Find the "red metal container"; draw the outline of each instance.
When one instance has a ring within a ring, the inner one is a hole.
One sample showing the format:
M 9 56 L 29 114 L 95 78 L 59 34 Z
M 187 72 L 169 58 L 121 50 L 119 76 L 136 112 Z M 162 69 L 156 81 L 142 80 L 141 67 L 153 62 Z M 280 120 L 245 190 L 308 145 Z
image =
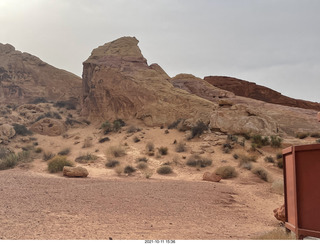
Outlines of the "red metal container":
M 283 150 L 284 174 L 285 205 L 286 213 L 286 220 L 285 227 L 295 233 L 298 239 L 302 239 L 307 236 L 317 237 L 320 238 L 320 144 L 313 144 L 311 145 L 292 146 Z

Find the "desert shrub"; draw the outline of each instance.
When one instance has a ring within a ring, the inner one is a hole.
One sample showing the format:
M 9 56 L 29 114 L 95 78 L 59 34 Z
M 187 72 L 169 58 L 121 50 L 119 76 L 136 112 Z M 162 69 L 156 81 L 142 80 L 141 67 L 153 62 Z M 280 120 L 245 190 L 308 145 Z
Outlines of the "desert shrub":
M 86 137 L 84 140 L 84 142 L 82 148 L 88 148 L 92 146 L 92 138 L 90 137 Z
M 90 153 L 86 153 L 88 154 L 82 155 L 80 156 L 75 159 L 75 161 L 81 163 L 85 163 L 89 162 L 94 161 L 98 158 L 97 156 Z
M 277 153 L 276 156 L 277 161 L 278 159 L 282 159 L 283 157 L 282 153 Z
M 152 142 L 148 142 L 146 145 L 146 148 L 147 152 L 153 152 L 154 150 L 154 144 Z
M 271 156 L 266 156 L 264 159 L 265 162 L 274 163 L 275 162 L 273 157 Z
M 153 176 L 153 171 L 151 170 L 145 170 L 144 173 L 145 178 L 147 179 L 151 178 L 152 174 Z
M 103 123 L 102 122 L 101 129 L 102 129 L 104 134 L 107 134 L 112 131 L 112 127 L 111 123 L 107 120 Z
M 256 167 L 258 168 L 254 168 L 252 171 L 252 173 L 256 174 L 258 177 L 267 182 L 270 182 L 271 181 L 271 177 L 269 173 L 265 169 L 261 167 Z
M 13 126 L 16 133 L 16 134 L 24 136 L 31 135 L 32 133 L 31 131 L 26 128 L 26 126 L 14 123 Z
M 117 160 L 113 159 L 109 159 L 107 163 L 104 165 L 108 168 L 113 168 L 119 165 L 121 163 Z
M 148 166 L 148 164 L 144 162 L 141 162 L 137 164 L 137 168 L 141 170 L 146 169 Z
M 121 165 L 119 165 L 115 167 L 114 170 L 117 174 L 119 176 L 123 173 L 124 169 Z
M 39 98 L 36 98 L 29 103 L 33 104 L 46 103 L 47 103 L 49 102 L 45 99 L 47 98 L 41 97 L 37 97 Z
M 175 151 L 178 152 L 185 152 L 186 150 L 186 148 L 185 143 L 181 142 L 178 142 L 175 147 Z
M 296 138 L 303 139 L 307 138 L 309 135 L 309 133 L 305 132 L 299 132 L 296 134 Z
M 256 147 L 260 148 L 264 146 L 270 145 L 270 141 L 268 136 L 263 137 L 260 135 L 253 135 L 251 138 L 252 143 L 256 145 Z
M 277 180 L 272 183 L 271 188 L 271 192 L 282 195 L 284 194 L 284 182 L 281 178 L 281 180 Z
M 236 135 L 228 134 L 227 136 L 227 140 L 229 140 L 237 143 L 238 141 L 238 137 Z
M 57 155 L 48 162 L 48 171 L 51 173 L 55 173 L 61 171 L 62 171 L 64 166 L 73 166 L 73 163 L 70 161 L 64 156 Z
M 168 148 L 166 147 L 162 147 L 158 148 L 158 151 L 160 155 L 167 155 L 168 153 Z
M 316 138 L 320 138 L 320 133 L 318 132 L 314 132 L 310 134 L 311 137 Z
M 42 153 L 43 149 L 40 147 L 38 147 L 34 149 L 34 152 L 37 153 Z
M 30 150 L 26 150 L 25 152 L 24 150 L 22 151 L 17 154 L 18 158 L 18 161 L 24 162 L 27 163 L 25 162 L 30 162 L 32 161 L 31 152 Z
M 113 131 L 117 132 L 118 131 L 124 126 L 126 125 L 124 121 L 121 119 L 117 119 L 113 121 Z
M 225 153 L 230 153 L 230 152 L 233 148 L 233 146 L 229 143 L 224 143 L 222 146 L 222 151 Z
M 237 160 L 239 157 L 239 155 L 235 153 L 234 155 L 233 153 L 233 158 Z
M 277 148 L 281 147 L 282 143 L 282 138 L 281 138 L 277 136 L 273 135 L 269 138 L 271 138 L 271 143 L 270 143 L 272 147 Z
M 9 150 L 6 148 L 2 146 L 0 146 L 0 159 L 6 158 L 5 157 L 9 154 L 10 154 Z
M 66 148 L 64 149 L 59 152 L 58 151 L 58 155 L 60 155 L 64 156 L 69 155 L 71 150 L 69 149 L 71 148 Z
M 194 137 L 202 135 L 204 131 L 208 130 L 208 126 L 203 122 L 202 121 L 198 121 L 196 125 L 191 128 L 191 132 L 190 139 L 194 138 Z
M 144 157 L 140 157 L 136 159 L 136 162 L 148 162 L 148 158 Z
M 62 108 L 66 108 L 68 110 L 75 110 L 76 108 L 76 101 L 72 101 L 70 100 L 68 101 L 57 101 L 54 105 L 54 107 Z
M 37 117 L 38 118 L 34 121 L 36 122 L 44 118 L 51 118 L 58 119 L 62 119 L 61 115 L 59 113 L 55 112 L 48 112 L 46 113 L 41 115 Z
M 125 155 L 126 155 L 125 149 L 120 145 L 113 145 L 115 146 L 110 146 L 107 150 L 107 154 L 111 155 L 113 157 L 121 157 Z
M 136 135 L 133 139 L 134 144 L 135 143 L 140 142 L 140 140 Z
M 168 126 L 168 129 L 173 129 L 177 128 L 177 127 L 182 120 L 183 119 L 179 119 L 175 121 Z
M 136 171 L 136 170 L 133 166 L 127 165 L 124 169 L 123 173 L 124 171 L 124 173 L 129 175 Z
M 43 160 L 46 161 L 47 161 L 51 159 L 55 156 L 55 154 L 51 152 L 44 152 L 43 155 Z
M 295 235 L 291 232 L 287 233 L 284 228 L 282 229 L 278 227 L 278 228 L 275 229 L 269 232 L 263 234 L 253 238 L 255 239 L 253 240 L 296 240 L 296 239 Z
M 189 157 L 186 163 L 188 166 L 195 167 L 202 167 L 202 168 L 212 165 L 212 160 L 207 158 L 204 158 L 198 155 L 193 155 Z
M 99 141 L 99 143 L 103 143 L 107 141 L 110 141 L 110 138 L 108 137 L 103 137 L 105 138 L 101 138 Z
M 171 167 L 170 166 L 166 166 L 166 165 L 164 166 L 160 166 L 162 167 L 158 168 L 156 172 L 159 174 L 163 175 L 165 174 L 169 174 L 173 172 Z
M 133 125 L 131 125 L 131 126 L 127 128 L 127 133 L 134 133 L 138 131 L 139 131 L 141 130 Z
M 10 153 L 0 160 L 0 170 L 4 170 L 6 169 L 13 168 L 18 164 L 19 160 L 18 156 L 14 153 Z
M 237 176 L 237 173 L 234 167 L 230 166 L 224 166 L 217 168 L 215 171 L 216 174 L 221 176 L 223 178 L 221 179 L 226 179 L 233 178 Z
M 251 170 L 252 168 L 252 162 L 255 162 L 256 160 L 256 158 L 252 156 L 247 156 L 242 154 L 238 157 L 240 158 L 239 165 L 238 164 L 239 167 L 244 168 L 248 170 Z
M 283 158 L 281 158 L 277 160 L 276 165 L 278 167 L 281 169 L 283 168 Z

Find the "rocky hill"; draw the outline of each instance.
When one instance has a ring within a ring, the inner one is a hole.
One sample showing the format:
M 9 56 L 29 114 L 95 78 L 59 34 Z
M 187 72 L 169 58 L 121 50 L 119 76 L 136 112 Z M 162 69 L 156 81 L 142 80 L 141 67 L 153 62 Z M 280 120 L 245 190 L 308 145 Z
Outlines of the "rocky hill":
M 320 103 L 313 102 L 296 99 L 285 96 L 278 92 L 264 86 L 258 85 L 255 83 L 235 78 L 223 76 L 208 76 L 203 78 L 204 80 L 216 87 L 232 92 L 236 95 L 255 99 L 275 104 L 279 104 L 287 106 L 302 108 L 307 109 L 320 110 Z
M 20 104 L 32 101 L 37 98 L 44 98 L 51 101 L 64 101 L 72 99 L 79 100 L 81 89 L 81 78 L 71 73 L 54 67 L 44 62 L 38 58 L 30 54 L 17 51 L 12 45 L 0 43 L 0 102 L 11 103 L 9 102 Z

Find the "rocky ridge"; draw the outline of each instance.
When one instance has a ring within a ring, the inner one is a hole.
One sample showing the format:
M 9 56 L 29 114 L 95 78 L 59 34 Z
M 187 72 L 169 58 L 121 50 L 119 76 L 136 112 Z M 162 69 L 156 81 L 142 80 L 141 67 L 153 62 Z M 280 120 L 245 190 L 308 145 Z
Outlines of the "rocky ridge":
M 18 51 L 10 44 L 0 44 L 0 102 L 21 104 L 30 102 L 37 98 L 45 98 L 46 100 L 55 101 L 76 100 L 75 103 L 79 99 L 81 90 L 81 78 L 64 70 L 58 69 L 44 62 L 37 57 L 27 53 Z
M 302 108 L 307 109 L 320 110 L 320 103 L 313 102 L 296 99 L 285 96 L 278 92 L 264 86 L 258 85 L 255 83 L 235 78 L 223 76 L 207 76 L 203 78 L 209 83 L 214 86 L 231 92 L 238 96 L 250 98 L 263 101 L 269 103 L 277 104 L 294 107 Z

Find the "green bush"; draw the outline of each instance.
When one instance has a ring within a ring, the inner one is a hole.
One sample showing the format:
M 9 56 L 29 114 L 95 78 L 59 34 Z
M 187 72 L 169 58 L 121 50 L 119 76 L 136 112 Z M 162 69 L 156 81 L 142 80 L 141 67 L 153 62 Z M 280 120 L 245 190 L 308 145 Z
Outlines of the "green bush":
M 101 129 L 102 129 L 104 134 L 107 134 L 112 131 L 112 126 L 111 124 L 108 120 L 106 121 L 101 125 Z
M 124 121 L 121 119 L 117 119 L 113 121 L 113 131 L 118 132 L 122 127 L 126 125 Z
M 163 175 L 165 174 L 169 174 L 173 172 L 172 168 L 169 166 L 160 166 L 162 167 L 158 168 L 156 172 L 159 174 Z
M 31 131 L 26 128 L 26 126 L 14 123 L 13 126 L 15 131 L 17 135 L 28 136 L 26 135 L 31 135 L 32 133 Z
M 268 136 L 263 137 L 260 135 L 253 135 L 251 138 L 252 143 L 256 145 L 256 147 L 260 148 L 264 146 L 270 145 L 270 141 Z
M 237 176 L 237 173 L 234 167 L 230 166 L 223 166 L 218 168 L 217 168 L 215 172 L 216 174 L 221 176 L 223 178 L 221 179 L 226 179 L 233 178 Z
M 4 170 L 6 169 L 13 168 L 18 164 L 19 158 L 15 153 L 11 153 L 7 155 L 2 159 L 1 158 L 0 165 L 0 170 Z
M 186 163 L 188 166 L 195 167 L 202 167 L 202 168 L 212 165 L 212 160 L 210 159 L 204 158 L 198 155 L 193 155 L 190 157 L 189 158 Z
M 271 137 L 271 147 L 278 148 L 280 148 L 282 144 L 282 138 L 281 138 L 277 136 L 273 135 Z
M 57 155 L 48 162 L 48 171 L 51 173 L 55 173 L 61 171 L 62 171 L 64 166 L 73 166 L 73 163 L 66 158 L 65 156 L 61 156 Z
M 9 153 L 10 155 L 10 151 L 6 148 L 2 146 L 0 146 L 0 159 L 1 159 L 5 158 Z

